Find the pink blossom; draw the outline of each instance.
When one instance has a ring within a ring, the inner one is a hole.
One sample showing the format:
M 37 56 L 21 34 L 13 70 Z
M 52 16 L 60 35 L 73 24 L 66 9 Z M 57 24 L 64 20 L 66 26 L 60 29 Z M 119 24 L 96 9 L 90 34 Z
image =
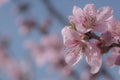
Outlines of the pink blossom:
M 31 41 L 27 41 L 26 45 L 25 43 L 26 48 L 28 48 L 28 49 L 32 54 L 33 58 L 34 58 L 36 63 L 38 64 L 36 65 L 42 66 L 48 62 L 50 62 L 50 63 L 56 60 L 56 61 L 60 59 L 59 58 L 63 57 L 62 51 L 63 47 L 63 45 L 60 39 L 57 35 L 47 35 L 45 36 L 44 36 L 39 44 L 37 44 Z
M 51 18 L 47 18 L 40 26 L 40 32 L 44 34 L 45 34 L 49 32 L 48 29 L 49 31 L 50 26 L 52 23 L 52 19 Z
M 114 38 L 115 40 L 116 38 L 116 42 L 120 37 L 120 22 L 113 17 L 111 17 L 108 22 L 108 26 L 109 28 L 108 29 L 111 33 Z
M 40 44 L 35 44 L 34 42 L 28 41 L 26 45 L 27 48 L 31 51 L 32 55 L 35 60 L 35 61 L 37 64 L 37 65 L 41 67 L 42 66 L 47 63 L 51 63 L 52 65 L 53 70 L 61 70 L 64 75 L 68 75 L 70 74 L 72 69 L 68 66 L 67 65 L 65 61 L 63 51 L 63 47 L 64 47 L 62 42 L 58 36 L 59 35 L 47 35 L 43 37 Z
M 3 67 L 9 59 L 8 51 L 6 49 L 2 48 L 0 48 L 0 67 Z
M 102 40 L 103 40 L 106 46 L 108 46 L 112 44 L 115 40 L 111 32 L 109 31 L 105 31 L 107 32 L 102 33 L 100 37 L 101 39 Z
M 55 34 L 53 35 L 52 33 L 51 35 L 47 35 L 43 37 L 41 41 L 42 42 L 42 46 L 43 45 L 48 49 L 46 50 L 51 50 L 60 51 L 62 49 L 63 45 L 62 40 L 58 37 L 59 36 Z
M 58 59 L 58 61 L 62 59 L 61 58 L 65 57 L 63 55 L 63 44 L 59 37 L 57 36 L 59 35 L 47 35 L 43 37 L 41 42 L 43 42 L 40 44 L 44 45 L 46 52 L 46 58 L 50 61 L 48 62 L 54 63 L 55 59 L 57 61 Z M 59 58 L 60 58 L 61 59 L 59 59 Z M 55 61 L 55 63 L 56 63 L 56 62 Z
M 118 55 L 115 62 L 115 65 L 120 65 L 120 55 Z
M 74 65 L 82 58 L 82 54 L 85 53 L 86 57 L 86 59 L 88 63 L 91 67 L 91 72 L 94 73 L 98 72 L 101 66 L 102 62 L 102 55 L 100 54 L 100 50 L 98 49 L 94 43 L 90 43 L 85 41 L 81 39 L 79 34 L 74 30 L 69 27 L 65 27 L 65 29 L 64 27 L 62 31 L 63 39 L 64 43 L 66 47 L 70 48 L 67 55 L 66 56 L 66 62 L 70 65 Z
M 62 73 L 66 76 L 72 75 L 71 74 L 73 70 L 70 66 L 65 66 L 62 71 Z
M 0 40 L 0 67 L 4 67 L 4 66 L 9 59 L 9 53 L 8 49 L 9 43 L 9 39 L 8 35 L 3 36 Z
M 10 1 L 11 0 L 0 0 L 0 5 L 3 4 L 4 4 Z
M 88 43 L 88 47 L 85 51 L 87 63 L 91 66 L 91 73 L 97 73 L 101 67 L 102 63 L 102 56 L 99 49 L 98 49 L 94 43 L 90 43 L 89 45 Z
M 30 4 L 28 3 L 25 3 L 21 4 L 17 6 L 16 5 L 13 11 L 18 14 L 19 13 L 23 13 L 29 10 L 30 6 Z
M 80 80 L 91 80 L 91 76 L 93 76 L 89 73 L 91 72 L 87 69 L 83 72 L 82 73 L 80 77 Z
M 118 48 L 114 48 L 110 51 L 113 52 L 111 54 L 107 59 L 107 65 L 111 67 L 112 66 L 116 65 L 116 63 L 120 63 L 117 61 L 119 61 L 120 51 L 120 49 Z M 118 59 L 119 60 L 117 60 L 117 59 Z
M 113 11 L 111 7 L 103 7 L 98 10 L 96 8 L 94 4 L 87 4 L 84 8 L 83 10 L 80 8 L 76 6 L 74 6 L 73 11 L 73 16 L 70 16 L 69 18 L 70 22 L 75 24 L 78 31 L 84 33 L 85 33 L 91 30 L 97 32 L 103 32 L 107 30 L 107 25 L 106 23 L 108 19 L 112 16 Z
M 9 74 L 9 76 L 12 78 L 12 80 L 20 80 L 22 78 L 22 79 L 25 79 L 30 77 L 29 75 L 30 75 L 30 67 L 28 66 L 28 64 L 26 64 L 25 62 L 21 62 L 21 63 L 17 62 L 16 60 L 13 59 L 10 59 L 6 64 L 4 67 L 4 68 L 6 70 L 7 74 Z M 29 76 L 29 77 L 28 77 Z
M 82 48 L 80 47 L 80 43 L 81 43 L 79 34 L 74 30 L 71 29 L 70 26 L 66 26 L 68 27 L 63 28 L 62 32 L 64 44 L 66 47 L 70 47 L 71 48 L 67 55 L 66 56 L 66 62 L 71 65 L 75 65 L 81 58 L 82 52 Z
M 31 30 L 35 28 L 36 23 L 34 19 L 30 17 L 26 19 L 21 18 L 19 19 L 18 19 L 17 23 L 18 23 L 20 27 L 20 31 L 22 35 L 27 35 Z
M 67 47 L 73 47 L 79 44 L 80 42 L 80 37 L 79 33 L 71 28 L 69 27 L 71 26 L 66 26 L 66 27 L 62 29 L 62 33 L 64 45 Z
M 32 56 L 34 59 L 37 65 L 41 67 L 41 66 L 45 65 L 48 59 L 47 57 L 46 59 L 46 53 L 43 46 L 40 44 L 38 44 L 38 45 L 31 41 L 27 41 L 25 44 L 25 47 L 31 52 Z

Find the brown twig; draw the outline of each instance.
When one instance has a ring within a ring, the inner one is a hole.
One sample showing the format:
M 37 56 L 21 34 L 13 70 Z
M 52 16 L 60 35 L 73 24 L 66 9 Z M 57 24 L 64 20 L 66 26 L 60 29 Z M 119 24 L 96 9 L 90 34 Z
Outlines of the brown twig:
M 102 54 L 107 53 L 111 48 L 116 47 L 120 47 L 120 42 L 118 40 L 118 43 L 112 43 L 111 45 L 107 46 L 106 45 L 105 41 L 101 39 L 101 38 L 91 31 L 90 31 L 86 33 L 85 32 L 85 36 L 84 39 L 88 41 L 91 39 L 94 39 L 99 41 L 99 44 L 98 42 L 97 46 L 100 50 Z

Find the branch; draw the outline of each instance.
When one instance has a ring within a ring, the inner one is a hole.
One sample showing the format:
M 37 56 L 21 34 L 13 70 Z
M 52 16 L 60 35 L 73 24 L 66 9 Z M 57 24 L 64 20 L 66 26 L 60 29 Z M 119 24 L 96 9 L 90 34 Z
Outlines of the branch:
M 64 25 L 68 24 L 68 23 L 64 17 L 58 12 L 50 1 L 51 0 L 42 0 L 45 5 L 50 13 L 55 17 Z
M 120 41 L 117 42 L 119 43 L 112 43 L 111 45 L 107 46 L 106 45 L 105 41 L 101 39 L 101 38 L 91 31 L 90 31 L 86 33 L 85 34 L 84 40 L 90 41 L 88 40 L 93 39 L 100 41 L 99 42 L 97 45 L 97 46 L 100 50 L 102 54 L 108 52 L 111 48 L 116 47 L 120 47 Z

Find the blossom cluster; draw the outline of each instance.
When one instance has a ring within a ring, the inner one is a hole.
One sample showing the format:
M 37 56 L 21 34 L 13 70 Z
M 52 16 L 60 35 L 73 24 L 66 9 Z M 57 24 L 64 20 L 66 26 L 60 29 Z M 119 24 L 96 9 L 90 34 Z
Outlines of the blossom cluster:
M 67 52 L 65 60 L 70 65 L 75 65 L 82 58 L 82 54 L 84 53 L 86 57 L 86 60 L 88 64 L 91 68 L 91 73 L 97 73 L 101 67 L 102 63 L 102 56 L 106 53 L 111 52 L 111 55 L 107 58 L 107 62 L 108 66 L 119 65 L 120 65 L 120 40 L 120 23 L 113 15 L 113 9 L 110 7 L 103 7 L 99 9 L 96 9 L 96 6 L 93 4 L 87 4 L 82 10 L 79 6 L 74 6 L 73 11 L 73 15 L 71 16 L 69 16 L 69 20 L 70 24 L 69 26 L 65 26 L 62 30 L 63 41 L 68 51 L 65 52 Z
M 39 44 L 34 43 L 36 42 L 30 41 L 26 41 L 25 47 L 31 52 L 32 56 L 36 63 L 39 67 L 43 67 L 44 65 L 49 63 L 53 65 L 50 65 L 53 67 L 50 67 L 54 70 L 61 70 L 62 73 L 66 76 L 70 75 L 72 72 L 72 68 L 66 64 L 64 57 L 64 47 L 61 40 L 58 36 L 59 35 L 52 34 L 54 35 L 47 35 L 43 37 Z

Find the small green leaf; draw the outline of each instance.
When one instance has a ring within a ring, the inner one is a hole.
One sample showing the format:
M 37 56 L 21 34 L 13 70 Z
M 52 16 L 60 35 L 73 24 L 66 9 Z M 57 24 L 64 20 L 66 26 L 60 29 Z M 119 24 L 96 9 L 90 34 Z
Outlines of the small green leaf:
M 77 31 L 76 27 L 74 23 L 70 23 L 71 28 Z

